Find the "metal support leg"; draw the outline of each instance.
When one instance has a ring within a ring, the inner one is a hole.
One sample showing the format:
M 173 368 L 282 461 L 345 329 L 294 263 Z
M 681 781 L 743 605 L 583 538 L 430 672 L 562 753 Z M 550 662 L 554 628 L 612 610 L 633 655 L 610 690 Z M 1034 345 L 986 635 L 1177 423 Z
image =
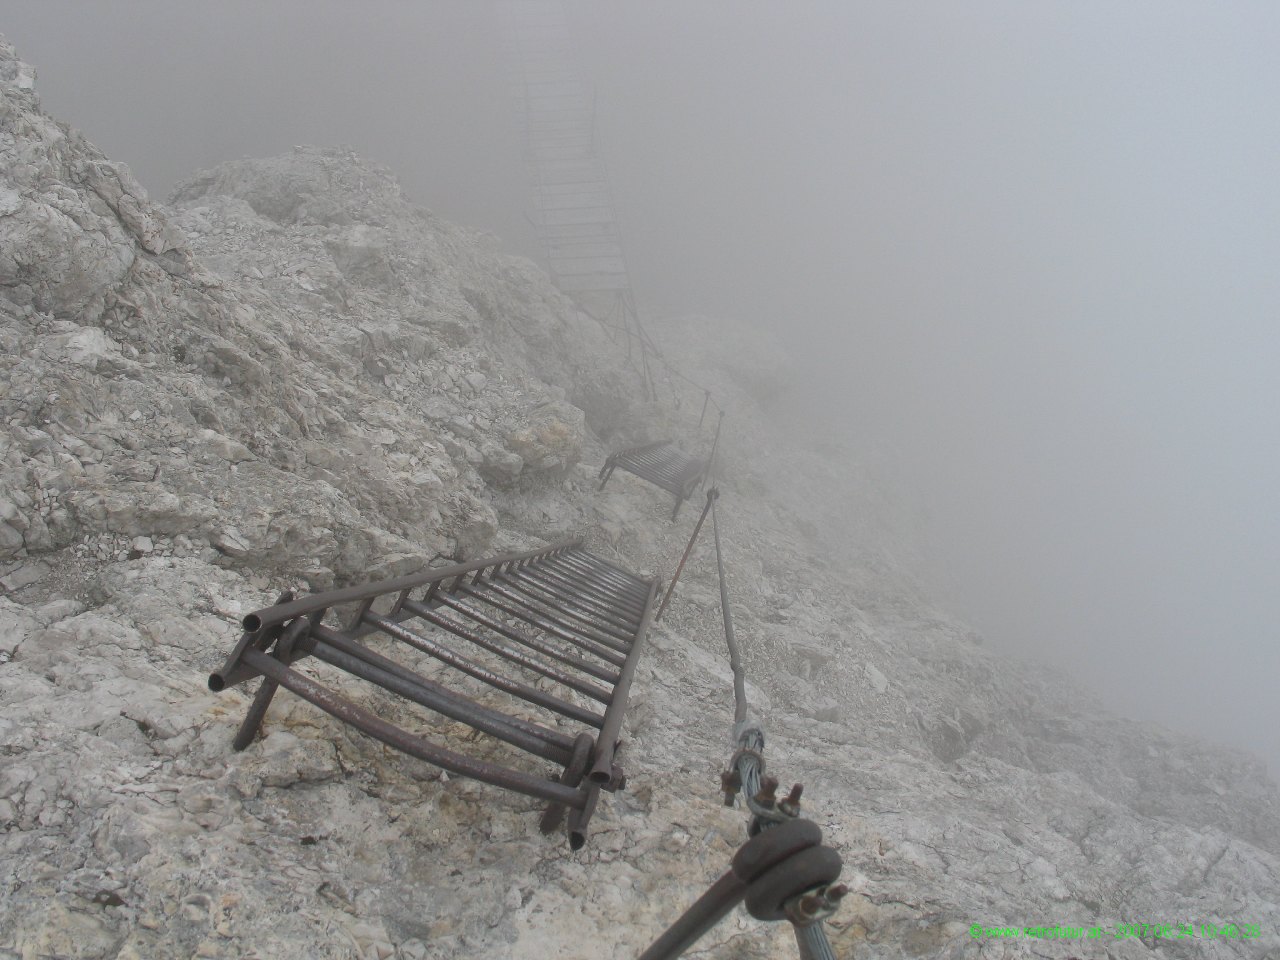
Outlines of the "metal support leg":
M 276 682 L 264 677 L 247 714 L 232 743 L 233 750 L 239 752 L 247 748 L 254 740 L 278 687 Z M 294 645 L 301 635 L 305 633 L 310 624 L 307 618 L 301 616 L 285 629 L 275 648 L 274 657 L 288 667 Z
M 595 744 L 593 738 L 588 733 L 582 733 L 577 738 L 574 744 L 573 752 L 560 779 L 561 784 L 571 787 L 578 787 L 590 763 Z M 552 801 L 547 807 L 540 822 L 540 829 L 543 834 L 550 834 L 558 828 L 563 819 L 567 808 L 562 804 Z

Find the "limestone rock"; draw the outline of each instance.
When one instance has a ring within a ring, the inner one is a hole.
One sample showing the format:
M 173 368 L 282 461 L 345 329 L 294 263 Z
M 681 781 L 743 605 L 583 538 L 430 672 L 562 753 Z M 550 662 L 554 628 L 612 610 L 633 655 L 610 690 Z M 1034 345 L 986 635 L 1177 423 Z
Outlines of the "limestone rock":
M 889 689 L 889 681 L 880 670 L 870 663 L 863 663 L 862 668 L 868 682 L 877 693 L 883 694 Z
M 386 230 L 366 224 L 354 224 L 334 237 L 325 241 L 325 245 L 341 274 L 354 281 L 380 286 L 396 284 L 395 274 L 389 255 L 389 238 Z
M 215 431 L 206 429 L 198 431 L 196 435 L 201 447 L 220 459 L 233 463 L 238 463 L 249 460 L 255 459 L 255 455 L 242 444 Z
M 479 466 L 479 473 L 489 482 L 498 486 L 509 486 L 519 478 L 525 466 L 523 458 L 518 454 L 508 449 L 495 440 L 488 440 L 481 445 L 479 453 L 483 459 Z
M 581 410 L 563 401 L 551 401 L 529 410 L 522 416 L 520 425 L 508 434 L 507 443 L 510 449 L 522 459 L 526 470 L 531 473 L 550 474 L 564 473 L 580 460 L 585 434 L 585 413 Z

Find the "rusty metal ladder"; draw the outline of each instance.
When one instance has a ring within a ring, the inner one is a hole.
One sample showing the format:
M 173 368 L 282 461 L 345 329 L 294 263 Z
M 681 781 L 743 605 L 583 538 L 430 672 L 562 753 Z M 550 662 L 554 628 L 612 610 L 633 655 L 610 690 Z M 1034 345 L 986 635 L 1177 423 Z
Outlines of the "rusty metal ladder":
M 547 801 L 542 832 L 554 832 L 568 810 L 570 847 L 581 848 L 601 790 L 623 789 L 626 778 L 616 761 L 621 726 L 637 661 L 653 616 L 658 579 L 643 579 L 585 550 L 581 540 L 569 540 L 538 550 L 489 558 L 386 581 L 294 598 L 291 593 L 243 618 L 244 633 L 223 667 L 208 678 L 214 692 L 260 677 L 263 681 L 232 745 L 242 751 L 253 741 L 277 688 L 281 686 L 389 746 L 457 774 Z M 386 719 L 291 666 L 307 656 L 561 768 L 558 775 L 539 774 L 447 748 Z M 481 682 L 501 704 L 477 702 L 420 672 L 434 661 Z M 338 608 L 351 609 L 345 626 L 335 625 Z M 448 638 L 466 641 L 469 656 L 456 651 Z M 391 641 L 387 653 L 374 649 L 369 640 Z M 407 662 L 388 656 L 409 647 Z M 500 670 L 515 667 L 517 677 Z
M 619 468 L 636 475 L 673 494 L 676 498 L 671 520 L 675 520 L 684 501 L 690 497 L 706 477 L 710 461 L 686 455 L 667 440 L 621 450 L 608 456 L 599 474 L 600 489 L 604 488 L 615 469 Z

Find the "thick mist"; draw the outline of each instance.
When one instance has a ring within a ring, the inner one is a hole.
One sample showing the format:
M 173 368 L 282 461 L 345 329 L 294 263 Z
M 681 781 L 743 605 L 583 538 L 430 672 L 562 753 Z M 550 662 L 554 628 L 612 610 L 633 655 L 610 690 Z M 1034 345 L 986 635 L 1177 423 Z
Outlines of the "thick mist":
M 570 0 L 566 5 L 585 77 L 596 86 L 601 146 L 608 157 L 634 281 L 643 306 L 654 312 L 705 312 L 781 330 L 807 370 L 786 403 L 790 416 L 822 417 L 891 467 L 891 480 L 918 510 L 936 589 L 994 643 L 1101 694 L 1119 711 L 1255 749 L 1280 771 L 1277 616 L 1280 599 L 1280 326 L 1280 191 L 1275 174 L 1280 158 L 1280 9 L 1269 3 L 804 3 Z M 46 3 L 0 3 L 0 28 L 37 69 L 46 110 L 76 125 L 162 197 L 177 179 L 224 159 L 286 151 L 293 143 L 347 144 L 394 169 L 413 196 L 445 217 L 495 232 L 510 248 L 535 253 L 496 17 L 488 3 L 321 3 Z

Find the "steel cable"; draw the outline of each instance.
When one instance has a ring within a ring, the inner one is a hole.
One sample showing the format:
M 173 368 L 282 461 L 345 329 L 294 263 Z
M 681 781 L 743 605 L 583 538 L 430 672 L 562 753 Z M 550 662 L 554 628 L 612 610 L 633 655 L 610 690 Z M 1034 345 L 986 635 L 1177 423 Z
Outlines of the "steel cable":
M 723 552 L 716 507 L 718 495 L 709 498 L 720 590 L 722 619 L 734 685 L 734 720 L 733 735 L 735 751 L 726 780 L 726 804 L 732 804 L 731 785 L 739 787 L 752 817 L 748 832 L 753 836 L 799 815 L 799 785 L 782 802 L 775 802 L 776 780 L 764 779 L 764 731 L 760 724 L 748 719 L 749 711 L 744 670 L 733 624 Z M 801 960 L 834 960 L 834 954 L 821 919 L 800 923 L 793 919 L 793 927 Z
M 735 703 L 734 720 L 735 724 L 741 724 L 746 720 L 748 707 L 745 685 L 745 676 L 734 631 L 716 507 L 716 498 L 711 498 L 711 514 L 720 589 L 722 618 L 727 646 L 729 651 L 730 665 L 734 678 L 734 689 Z

